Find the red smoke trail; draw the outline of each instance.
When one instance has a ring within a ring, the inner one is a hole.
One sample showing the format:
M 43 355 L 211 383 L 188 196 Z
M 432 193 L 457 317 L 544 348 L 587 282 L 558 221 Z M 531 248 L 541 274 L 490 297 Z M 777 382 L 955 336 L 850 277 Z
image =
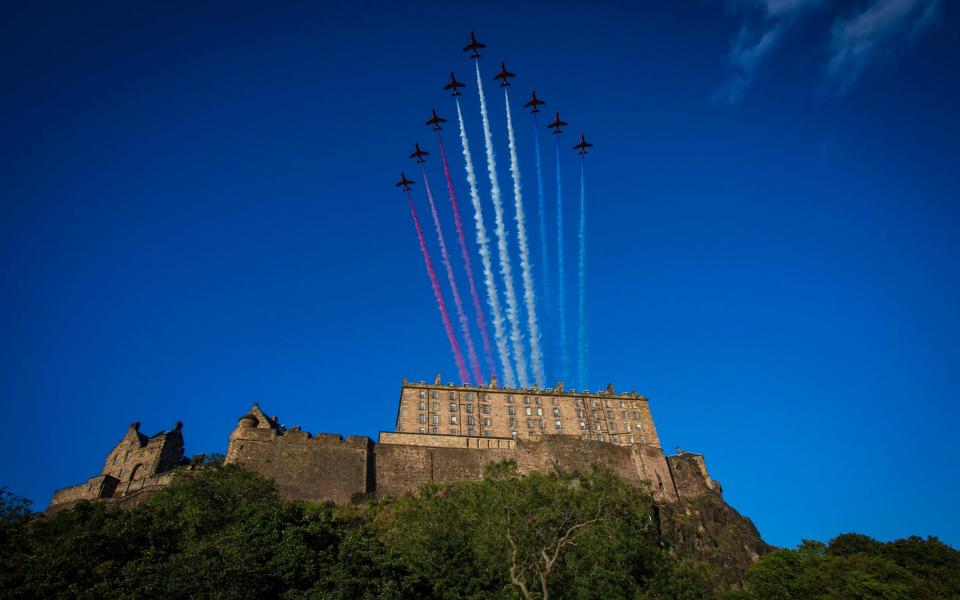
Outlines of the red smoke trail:
M 453 211 L 456 230 L 468 280 L 469 289 L 474 309 L 477 325 L 480 332 L 488 372 L 492 374 L 496 373 L 493 350 L 483 312 L 482 305 L 476 286 L 472 270 L 472 265 L 466 240 L 455 190 L 450 173 L 447 158 L 441 136 L 438 132 L 438 141 L 451 204 Z
M 472 372 L 476 381 L 479 385 L 484 381 L 470 331 L 469 324 L 455 279 L 454 274 L 433 195 L 428 180 L 425 168 L 421 162 L 421 172 L 431 212 L 438 238 L 438 242 L 441 252 L 441 260 L 447 275 L 461 329 L 467 348 L 467 354 Z
M 470 383 L 464 359 L 453 328 L 448 312 L 424 238 L 421 227 L 410 192 L 407 190 L 407 199 L 416 230 L 421 250 L 424 257 L 426 267 L 442 319 L 445 331 L 451 346 L 462 383 Z

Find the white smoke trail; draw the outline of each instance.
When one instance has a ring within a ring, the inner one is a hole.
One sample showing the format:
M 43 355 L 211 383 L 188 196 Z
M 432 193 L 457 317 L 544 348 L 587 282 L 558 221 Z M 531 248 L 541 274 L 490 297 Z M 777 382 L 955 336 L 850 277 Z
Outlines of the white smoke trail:
M 586 288 L 585 283 L 586 277 L 585 218 L 586 214 L 585 207 L 586 202 L 585 195 L 585 159 L 581 155 L 580 183 L 579 246 L 578 269 L 578 371 L 579 385 L 581 389 L 587 389 L 587 351 L 586 328 Z
M 478 63 L 475 63 L 477 82 L 480 104 L 488 171 L 491 187 L 491 195 L 495 216 L 495 229 L 502 276 L 504 280 L 505 299 L 507 306 L 507 317 L 511 326 L 511 339 L 516 365 L 516 372 L 521 387 L 525 388 L 529 386 L 517 300 L 512 277 L 512 269 L 508 250 L 500 187 L 498 183 L 492 137 L 482 81 Z
M 557 293 L 560 337 L 561 367 L 561 379 L 567 379 L 569 372 L 566 303 L 566 287 L 564 242 L 563 204 L 560 147 L 560 136 L 555 134 L 556 144 L 556 178 L 557 200 L 557 254 L 558 276 L 558 295 Z
M 522 279 L 524 290 L 524 298 L 527 311 L 533 377 L 538 386 L 544 387 L 544 379 L 543 359 L 540 344 L 540 336 L 537 318 L 535 289 L 525 224 L 525 216 L 522 199 L 521 182 L 521 177 L 509 99 L 508 88 L 504 87 L 508 141 L 511 163 L 511 172 L 513 184 L 513 190 Z
M 458 98 L 456 102 L 460 135 L 465 163 L 466 175 L 470 190 L 471 202 L 473 207 L 477 234 L 476 238 L 483 268 L 485 285 L 494 329 L 494 334 L 502 370 L 504 386 L 511 388 L 516 387 L 516 379 L 510 360 L 503 315 L 500 305 L 492 264 L 491 253 L 489 247 L 489 239 L 486 232 L 475 171 L 460 105 Z

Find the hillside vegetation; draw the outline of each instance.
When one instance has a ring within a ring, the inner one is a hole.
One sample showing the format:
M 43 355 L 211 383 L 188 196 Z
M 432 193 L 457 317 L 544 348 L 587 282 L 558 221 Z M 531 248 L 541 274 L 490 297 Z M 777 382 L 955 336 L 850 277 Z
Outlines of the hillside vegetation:
M 677 539 L 694 539 L 681 522 L 664 527 L 648 492 L 632 487 L 606 472 L 518 476 L 512 463 L 493 465 L 482 481 L 423 487 L 416 496 L 383 500 L 348 507 L 282 502 L 272 482 L 238 467 L 207 466 L 128 511 L 87 502 L 49 516 L 31 516 L 16 498 L 4 493 L 0 510 L 0 596 L 7 598 L 503 598 L 767 599 L 960 598 L 960 553 L 936 540 L 913 538 L 884 544 L 856 534 L 840 536 L 827 545 L 806 541 L 798 549 L 769 552 L 745 572 L 737 563 L 691 551 Z

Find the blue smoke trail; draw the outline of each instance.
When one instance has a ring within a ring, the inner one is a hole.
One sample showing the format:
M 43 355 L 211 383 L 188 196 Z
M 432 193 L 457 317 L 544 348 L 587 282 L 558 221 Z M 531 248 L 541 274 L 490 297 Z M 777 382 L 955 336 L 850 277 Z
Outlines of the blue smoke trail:
M 543 360 L 540 341 L 539 325 L 537 319 L 535 285 L 527 238 L 523 205 L 520 168 L 510 106 L 508 88 L 504 86 L 505 107 L 508 138 L 508 145 L 510 153 L 515 213 L 524 297 L 528 318 L 528 325 L 533 376 L 537 385 L 543 387 L 544 383 Z
M 585 223 L 585 156 L 581 156 L 580 173 L 580 205 L 579 224 L 578 291 L 578 371 L 579 387 L 587 390 L 587 348 L 586 331 L 587 327 L 586 320 L 586 259 L 585 236 L 586 232 Z
M 560 337 L 561 369 L 561 379 L 566 381 L 569 371 L 569 365 L 566 316 L 566 293 L 565 280 L 563 218 L 562 185 L 560 151 L 560 135 L 555 135 L 556 141 L 556 178 L 557 200 L 557 252 L 558 274 L 558 309 Z

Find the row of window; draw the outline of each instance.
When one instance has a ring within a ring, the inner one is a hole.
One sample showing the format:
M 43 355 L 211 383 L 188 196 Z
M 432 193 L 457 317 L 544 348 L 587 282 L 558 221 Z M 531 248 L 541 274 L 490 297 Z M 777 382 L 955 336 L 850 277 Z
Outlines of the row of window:
M 489 394 L 476 394 L 472 392 L 467 392 L 463 394 L 464 400 L 471 401 L 477 398 L 484 402 L 489 402 Z M 613 400 L 599 401 L 595 399 L 589 399 L 590 408 L 597 408 L 599 403 L 601 407 L 609 409 L 613 408 Z M 530 404 L 532 399 L 534 404 L 541 405 L 542 401 L 540 397 L 522 396 L 523 404 Z M 430 392 L 430 399 L 436 400 L 440 400 L 440 392 L 435 390 Z M 628 408 L 626 400 L 617 400 L 619 409 L 624 409 Z M 447 398 L 452 401 L 457 401 L 457 392 L 450 391 Z M 418 392 L 420 399 L 427 399 L 427 390 L 420 389 Z M 507 403 L 514 404 L 514 398 L 511 394 L 506 396 Z M 586 399 L 580 397 L 577 402 L 582 406 L 586 406 Z M 635 401 L 630 401 L 630 408 L 637 409 L 639 404 Z M 551 402 L 553 406 L 558 406 L 558 398 L 552 397 Z

